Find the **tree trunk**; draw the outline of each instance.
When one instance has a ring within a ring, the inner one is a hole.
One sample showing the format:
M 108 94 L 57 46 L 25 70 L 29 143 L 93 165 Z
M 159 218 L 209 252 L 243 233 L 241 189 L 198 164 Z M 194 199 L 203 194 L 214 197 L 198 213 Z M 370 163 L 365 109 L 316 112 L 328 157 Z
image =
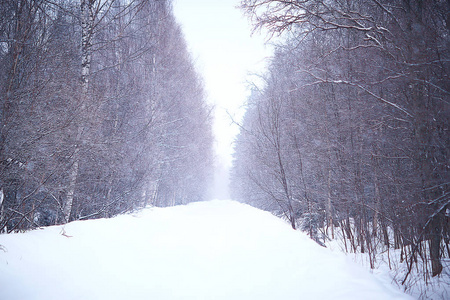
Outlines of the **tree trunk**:
M 443 267 L 440 260 L 440 251 L 441 241 L 442 237 L 440 228 L 441 228 L 440 220 L 439 215 L 436 215 L 430 225 L 430 255 L 432 270 L 432 277 L 439 275 L 442 271 Z
M 4 228 L 1 227 L 3 223 L 4 217 L 4 208 L 3 203 L 4 197 L 3 188 L 0 188 L 0 233 L 2 233 L 4 232 Z
M 373 220 L 373 225 L 372 234 L 375 238 L 377 236 L 379 219 L 379 215 L 381 207 L 381 197 L 379 187 L 379 182 L 378 178 L 377 165 L 375 165 L 374 179 L 375 195 L 375 210 Z
M 384 245 L 387 246 L 388 250 L 390 248 L 390 244 L 388 232 L 386 222 L 382 220 L 381 223 L 381 225 L 383 236 Z
M 331 169 L 329 169 L 328 172 L 328 181 L 327 179 L 328 188 L 327 203 L 326 207 L 327 227 L 327 234 L 329 229 L 330 230 L 332 239 L 334 239 L 334 232 L 333 221 L 332 212 L 331 193 Z
M 92 39 L 94 23 L 93 6 L 95 0 L 82 0 L 80 4 L 80 9 L 82 21 L 81 24 L 82 29 L 81 42 L 81 85 L 80 108 L 80 116 L 85 118 L 86 110 L 86 101 L 87 101 L 91 63 Z M 79 171 L 80 155 L 80 147 L 84 127 L 77 123 L 77 136 L 76 136 L 74 153 L 72 157 L 73 162 L 69 171 L 69 185 L 65 203 L 64 204 L 64 217 L 65 223 L 69 221 L 72 209 L 75 192 L 76 183 Z
M 69 222 L 72 209 L 75 190 L 76 182 L 77 179 L 79 166 L 78 155 L 79 148 L 78 147 L 75 149 L 74 158 L 75 156 L 74 161 L 70 169 L 69 174 L 69 188 L 66 196 L 66 200 L 64 204 L 63 210 L 64 218 L 64 222 L 67 223 Z

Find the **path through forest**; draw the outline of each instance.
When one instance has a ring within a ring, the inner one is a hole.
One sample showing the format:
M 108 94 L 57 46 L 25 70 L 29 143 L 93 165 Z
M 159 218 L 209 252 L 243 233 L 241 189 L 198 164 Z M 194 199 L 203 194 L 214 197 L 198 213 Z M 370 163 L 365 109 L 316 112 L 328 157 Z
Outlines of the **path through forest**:
M 0 244 L 4 246 L 4 251 L 0 251 L 0 298 L 5 299 L 160 299 L 234 299 L 284 299 L 410 299 L 407 295 L 400 293 L 388 282 L 382 282 L 367 271 L 354 263 L 344 255 L 319 246 L 301 232 L 292 230 L 288 224 L 269 213 L 226 199 L 166 208 L 148 208 L 138 212 L 107 219 L 72 222 L 64 226 L 55 226 L 20 234 L 0 235 Z

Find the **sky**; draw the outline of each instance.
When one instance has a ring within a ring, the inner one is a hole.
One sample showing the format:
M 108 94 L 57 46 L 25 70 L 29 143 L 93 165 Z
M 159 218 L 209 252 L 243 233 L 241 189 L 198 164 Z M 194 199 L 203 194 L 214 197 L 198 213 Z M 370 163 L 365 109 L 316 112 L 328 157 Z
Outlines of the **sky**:
M 245 102 L 249 93 L 249 82 L 256 79 L 255 74 L 263 72 L 267 64 L 267 59 L 271 54 L 271 47 L 265 43 L 265 35 L 257 33 L 252 34 L 252 27 L 247 17 L 236 7 L 240 1 L 236 0 L 174 0 L 173 4 L 175 16 L 181 26 L 198 72 L 203 79 L 208 102 L 215 107 L 215 121 L 213 127 L 213 131 L 215 135 L 216 168 L 215 181 L 212 198 L 225 199 L 229 198 L 228 183 L 228 172 L 232 164 L 233 142 L 239 131 L 238 126 L 234 125 L 229 115 L 233 116 L 236 121 L 240 121 L 245 111 Z

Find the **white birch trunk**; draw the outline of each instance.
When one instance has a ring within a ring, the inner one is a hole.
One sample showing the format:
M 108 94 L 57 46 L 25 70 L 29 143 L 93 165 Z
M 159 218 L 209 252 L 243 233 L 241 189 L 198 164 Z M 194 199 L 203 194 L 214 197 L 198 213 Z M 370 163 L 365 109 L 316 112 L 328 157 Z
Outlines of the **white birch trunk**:
M 86 98 L 88 91 L 90 72 L 91 64 L 92 40 L 94 23 L 93 6 L 95 0 L 81 0 L 81 5 L 80 5 L 82 20 L 81 24 L 82 28 L 81 45 L 81 50 L 82 54 L 81 59 L 81 67 L 82 65 L 81 72 L 82 98 L 82 107 L 84 107 Z
M 333 219 L 332 212 L 331 193 L 331 170 L 328 170 L 328 192 L 326 209 L 327 227 L 327 234 L 330 229 L 331 232 L 331 238 L 334 239 L 334 234 Z
M 147 205 L 147 190 L 145 186 L 142 191 L 141 198 L 141 204 L 143 208 L 144 206 L 144 209 Z
M 82 115 L 86 113 L 86 104 L 88 92 L 91 63 L 92 40 L 94 21 L 93 10 L 92 10 L 95 0 L 81 0 L 80 7 L 82 21 L 81 24 L 82 29 L 81 44 L 81 84 L 80 107 L 81 105 L 80 114 Z M 69 221 L 72 209 L 75 192 L 76 183 L 78 176 L 80 156 L 79 154 L 81 141 L 84 128 L 82 124 L 78 124 L 76 141 L 75 142 L 75 150 L 72 158 L 73 162 L 69 172 L 69 186 L 63 211 L 64 215 L 64 220 L 66 223 Z
M 3 188 L 1 188 L 0 191 L 0 225 L 4 219 L 4 212 L 3 203 L 4 197 Z M 3 233 L 4 230 L 0 230 L 0 233 Z
M 69 188 L 67 194 L 65 203 L 63 208 L 64 218 L 65 223 L 69 222 L 70 217 L 72 209 L 75 190 L 75 187 L 77 178 L 79 166 L 79 162 L 78 157 L 75 157 L 69 173 Z M 74 157 L 79 155 L 78 154 L 78 146 L 75 150 Z
M 155 180 L 157 181 L 152 182 L 151 186 L 152 186 L 151 203 L 152 206 L 156 206 L 157 196 L 158 198 L 158 192 L 159 180 Z

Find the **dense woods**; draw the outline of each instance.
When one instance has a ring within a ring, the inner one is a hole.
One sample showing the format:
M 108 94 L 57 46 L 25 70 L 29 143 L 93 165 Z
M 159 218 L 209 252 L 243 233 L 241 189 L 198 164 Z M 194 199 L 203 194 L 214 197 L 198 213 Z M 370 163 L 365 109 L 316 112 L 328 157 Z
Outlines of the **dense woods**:
M 202 82 L 195 71 L 180 29 L 173 17 L 170 0 L 54 0 L 4 0 L 0 6 L 0 232 L 9 232 L 81 219 L 107 217 L 147 205 L 165 206 L 203 199 L 212 167 L 212 140 L 210 108 L 205 104 Z
M 237 141 L 232 178 L 233 197 L 286 218 L 294 228 L 300 227 L 318 242 L 341 235 L 347 251 L 369 253 L 372 264 L 379 253 L 391 249 L 400 249 L 401 260 L 408 264 L 408 272 L 402 276 L 403 283 L 407 283 L 409 273 L 414 269 L 426 277 L 439 275 L 443 270 L 442 259 L 450 257 L 450 135 L 449 131 L 450 119 L 450 5 L 448 1 L 396 0 L 333 1 L 310 0 L 295 1 L 259 0 L 244 0 L 240 6 L 252 20 L 256 28 L 267 28 L 272 35 L 282 35 L 264 79 L 264 86 L 253 90 Z

